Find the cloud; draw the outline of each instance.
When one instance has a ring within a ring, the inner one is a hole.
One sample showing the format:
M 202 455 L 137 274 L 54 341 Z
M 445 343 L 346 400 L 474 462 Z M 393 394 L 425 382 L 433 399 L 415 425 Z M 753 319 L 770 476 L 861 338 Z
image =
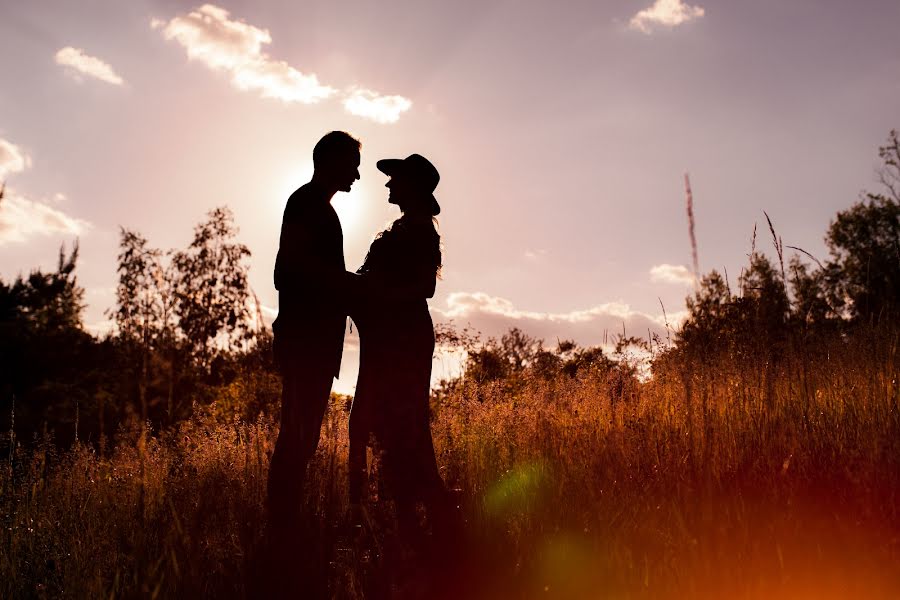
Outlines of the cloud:
M 542 248 L 531 250 L 526 250 L 524 253 L 525 258 L 532 261 L 538 261 L 542 259 L 547 256 L 549 250 Z
M 436 320 L 446 322 L 452 320 L 460 327 L 469 324 L 487 337 L 498 337 L 513 327 L 517 327 L 534 337 L 545 340 L 548 346 L 554 346 L 557 340 L 572 339 L 583 345 L 595 345 L 612 344 L 615 334 L 621 334 L 624 326 L 626 335 L 644 337 L 650 332 L 665 338 L 666 334 L 665 320 L 662 315 L 652 315 L 633 310 L 628 304 L 617 302 L 601 304 L 587 309 L 561 313 L 551 313 L 520 310 L 509 300 L 479 292 L 471 293 L 457 292 L 449 295 L 445 309 L 431 306 Z M 675 327 L 683 317 L 680 313 L 668 316 L 670 326 Z
M 16 145 L 6 140 L 0 138 L 0 182 L 4 181 L 9 174 L 23 171 L 30 166 L 30 158 Z
M 124 81 L 112 68 L 109 64 L 98 58 L 86 54 L 84 50 L 68 46 L 61 49 L 56 53 L 55 58 L 56 63 L 65 67 L 68 67 L 81 74 L 86 75 L 113 85 L 122 85 Z
M 57 234 L 79 235 L 89 228 L 90 224 L 84 220 L 72 217 L 57 209 L 40 202 L 34 201 L 24 197 L 11 190 L 6 190 L 3 197 L 0 201 L 0 245 L 12 242 L 25 242 L 30 236 Z
M 629 23 L 630 28 L 649 35 L 655 27 L 660 26 L 671 28 L 704 16 L 706 10 L 699 6 L 691 6 L 680 0 L 656 0 L 652 6 L 642 10 L 633 16 Z
M 689 285 L 693 285 L 695 279 L 693 274 L 687 267 L 680 265 L 661 264 L 653 266 L 650 270 L 650 277 L 652 282 L 657 282 Z
M 346 110 L 352 114 L 368 118 L 380 123 L 392 123 L 397 122 L 401 114 L 411 107 L 412 103 L 409 99 L 396 95 L 384 96 L 370 90 L 357 88 L 349 92 L 343 103 Z
M 31 200 L 19 194 L 15 190 L 5 187 L 5 179 L 8 174 L 20 172 L 31 166 L 31 160 L 18 146 L 0 137 L 0 185 L 4 185 L 0 190 L 0 245 L 10 242 L 22 242 L 34 235 L 44 235 L 59 233 L 79 235 L 90 227 L 89 223 L 81 219 L 74 218 L 46 203 Z M 57 204 L 64 202 L 66 198 L 63 194 L 56 193 L 51 201 Z
M 150 27 L 160 29 L 167 40 L 175 40 L 185 48 L 189 59 L 201 62 L 211 69 L 229 74 L 232 83 L 238 90 L 258 92 L 261 97 L 306 104 L 313 104 L 330 98 L 341 97 L 346 112 L 382 123 L 396 123 L 403 112 L 408 111 L 412 104 L 409 99 L 396 95 L 383 95 L 360 86 L 352 86 L 342 93 L 335 88 L 320 82 L 317 74 L 301 72 L 286 62 L 274 59 L 264 52 L 264 46 L 273 42 L 269 31 L 239 20 L 231 20 L 229 11 L 214 5 L 206 4 L 183 16 L 177 16 L 168 21 L 153 19 Z
M 272 42 L 269 32 L 239 20 L 231 20 L 227 10 L 207 3 L 184 16 L 178 16 L 165 23 L 155 18 L 151 23 L 152 28 L 161 28 L 163 36 L 168 40 L 176 40 L 185 48 L 190 59 L 199 61 L 214 70 L 223 71 L 231 75 L 232 84 L 242 91 L 258 91 L 262 97 L 279 99 L 285 102 L 316 103 L 333 95 L 337 90 L 321 83 L 315 74 L 304 74 L 282 61 L 273 60 L 263 50 L 263 46 Z

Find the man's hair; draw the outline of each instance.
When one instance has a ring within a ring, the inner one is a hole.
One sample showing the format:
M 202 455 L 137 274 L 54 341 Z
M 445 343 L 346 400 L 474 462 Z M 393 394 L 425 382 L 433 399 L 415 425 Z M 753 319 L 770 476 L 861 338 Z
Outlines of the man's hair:
M 315 146 L 313 152 L 313 159 L 314 167 L 324 166 L 337 158 L 343 157 L 350 153 L 357 153 L 361 150 L 361 145 L 360 141 L 344 131 L 331 131 L 322 137 Z

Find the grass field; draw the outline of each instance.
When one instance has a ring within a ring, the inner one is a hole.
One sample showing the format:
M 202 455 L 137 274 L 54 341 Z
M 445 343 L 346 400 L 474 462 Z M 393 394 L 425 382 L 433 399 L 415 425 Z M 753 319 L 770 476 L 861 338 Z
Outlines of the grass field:
M 775 365 L 724 358 L 657 368 L 651 380 L 625 388 L 601 376 L 460 385 L 434 409 L 433 435 L 445 481 L 458 491 L 465 522 L 471 596 L 490 598 L 900 598 L 900 413 L 898 409 L 898 343 L 896 334 L 872 331 L 854 338 L 796 346 Z M 194 419 L 166 432 L 120 431 L 115 446 L 98 449 L 82 444 L 57 452 L 49 440 L 5 458 L 0 479 L 0 597 L 254 597 L 261 558 L 266 473 L 278 426 L 269 419 L 226 423 L 198 412 Z M 308 505 L 314 509 L 333 598 L 361 598 L 379 566 L 372 541 L 356 541 L 346 522 L 347 413 L 344 401 L 333 402 L 314 464 Z M 371 500 L 377 541 L 389 540 L 392 526 L 387 502 Z

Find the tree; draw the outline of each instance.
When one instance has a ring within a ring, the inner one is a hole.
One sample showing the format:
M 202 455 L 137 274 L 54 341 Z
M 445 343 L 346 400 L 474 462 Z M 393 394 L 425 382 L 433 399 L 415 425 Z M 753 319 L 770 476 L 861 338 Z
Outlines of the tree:
M 560 376 L 569 377 L 599 375 L 606 376 L 617 367 L 616 363 L 604 355 L 600 347 L 579 347 L 573 340 L 560 341 L 555 349 L 545 349 L 543 340 L 531 337 L 518 328 L 511 328 L 498 340 L 491 338 L 481 344 L 477 333 L 473 334 L 469 329 L 458 332 L 450 324 L 439 324 L 436 328 L 442 342 L 451 347 L 465 351 L 465 363 L 463 372 L 457 380 L 443 381 L 437 396 L 443 395 L 460 381 L 466 380 L 481 383 L 502 381 L 506 384 L 520 384 L 530 377 L 552 380 Z
M 538 351 L 541 349 L 542 341 L 529 336 L 517 327 L 513 327 L 505 334 L 501 338 L 501 344 L 502 353 L 505 359 L 509 364 L 511 369 L 515 372 L 521 371 L 532 363 Z
M 502 380 L 508 377 L 511 371 L 511 366 L 498 343 L 492 338 L 478 349 L 468 350 L 464 373 L 465 377 L 480 383 Z
M 255 335 L 250 329 L 249 291 L 246 260 L 250 254 L 246 246 L 233 241 L 237 232 L 231 212 L 223 207 L 209 212 L 206 220 L 195 227 L 192 243 L 185 250 L 164 252 L 149 246 L 147 240 L 137 232 L 121 229 L 116 309 L 112 313 L 118 326 L 117 347 L 123 363 L 125 392 L 136 399 L 143 420 L 160 421 L 165 416 L 170 424 L 183 416 L 190 403 L 178 401 L 184 394 L 202 402 L 212 400 L 213 386 L 226 384 L 241 370 L 236 368 L 240 353 L 249 350 L 248 341 Z M 267 336 L 261 327 L 262 336 L 255 341 L 265 345 Z
M 900 142 L 897 131 L 891 131 L 886 145 L 879 148 L 879 156 L 884 163 L 879 171 L 879 178 L 885 189 L 886 194 L 865 193 L 864 199 L 845 211 L 841 211 L 830 225 L 826 238 L 831 257 L 826 266 L 826 275 L 831 304 L 841 309 L 854 320 L 880 319 L 890 323 L 900 309 Z
M 135 341 L 149 350 L 166 327 L 169 314 L 167 275 L 161 261 L 162 253 L 159 249 L 149 248 L 146 239 L 136 232 L 120 227 L 120 250 L 117 270 L 119 277 L 116 293 L 117 307 L 113 314 L 121 338 Z
M 529 336 L 519 329 L 514 327 L 502 336 L 499 344 L 495 338 L 491 338 L 485 343 L 476 348 L 468 349 L 465 372 L 468 378 L 480 382 L 504 380 L 522 374 L 542 352 L 542 341 Z
M 78 285 L 75 270 L 80 249 L 76 241 L 70 254 L 66 256 L 64 246 L 60 248 L 56 272 L 46 273 L 39 270 L 32 271 L 26 280 L 19 276 L 12 285 L 0 287 L 0 308 L 7 318 L 26 320 L 35 330 L 46 332 L 81 328 L 81 314 L 83 310 L 84 289 Z
M 119 332 L 120 349 L 125 355 L 130 369 L 137 370 L 136 382 L 142 421 L 146 421 L 149 415 L 147 396 L 150 376 L 149 367 L 153 353 L 175 342 L 169 322 L 173 308 L 170 275 L 162 263 L 162 251 L 148 247 L 147 240 L 136 232 L 120 227 L 120 252 L 118 256 L 118 271 L 119 279 L 116 290 L 117 308 L 113 313 Z M 172 392 L 174 372 L 174 357 L 171 358 L 168 407 L 171 418 L 172 411 Z
M 679 347 L 688 348 L 707 348 L 714 349 L 726 335 L 726 331 L 729 327 L 729 319 L 733 298 L 725 280 L 716 270 L 712 270 L 708 275 L 703 276 L 697 289 L 693 296 L 686 297 L 686 304 L 689 315 L 675 339 Z
M 769 341 L 784 333 L 790 310 L 790 304 L 782 274 L 776 270 L 767 257 L 755 252 L 750 258 L 750 267 L 741 274 L 739 283 L 744 296 L 738 301 L 743 313 L 740 317 L 744 320 L 749 320 L 750 329 L 747 333 L 762 337 Z
M 208 213 L 208 219 L 195 228 L 193 241 L 186 250 L 177 252 L 172 256 L 174 295 L 174 309 L 183 338 L 192 358 L 201 368 L 208 369 L 216 353 L 216 343 L 222 343 L 231 347 L 247 341 L 253 336 L 250 327 L 249 292 L 246 260 L 251 254 L 247 247 L 234 241 L 237 232 L 231 211 L 223 206 Z
M 83 412 L 96 396 L 98 371 L 95 367 L 99 344 L 83 329 L 81 318 L 84 290 L 78 283 L 75 272 L 78 255 L 77 242 L 69 254 L 61 247 L 56 271 L 47 273 L 35 269 L 26 277 L 19 276 L 11 285 L 0 281 L 0 410 L 0 420 L 10 415 L 13 401 L 16 409 L 15 429 L 18 439 L 27 439 L 44 423 L 55 426 L 65 425 L 64 437 L 68 442 L 74 434 L 79 411 Z M 3 430 L 9 430 L 9 424 L 3 424 Z
M 806 330 L 818 330 L 834 324 L 837 316 L 828 300 L 825 273 L 822 269 L 812 269 L 795 255 L 789 263 L 789 281 L 793 298 L 791 315 L 793 323 Z
M 615 366 L 615 362 L 606 356 L 600 346 L 580 348 L 574 341 L 568 340 L 558 342 L 557 354 L 562 361 L 561 370 L 566 376 L 573 377 L 585 375 L 592 373 L 597 374 L 608 374 Z

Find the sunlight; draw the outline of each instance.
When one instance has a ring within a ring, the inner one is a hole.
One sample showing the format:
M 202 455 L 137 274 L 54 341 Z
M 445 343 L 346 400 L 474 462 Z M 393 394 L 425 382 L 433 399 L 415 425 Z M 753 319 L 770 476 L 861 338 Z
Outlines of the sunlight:
M 364 186 L 361 181 L 357 181 L 353 185 L 350 192 L 336 194 L 332 201 L 332 205 L 335 209 L 340 219 L 345 239 L 352 236 L 359 228 L 365 213 L 366 203 L 369 202 L 369 197 Z
M 311 159 L 299 165 L 289 164 L 285 164 L 283 170 L 277 180 L 273 179 L 274 184 L 271 197 L 276 201 L 271 205 L 273 210 L 277 213 L 277 222 L 280 224 L 287 201 L 291 194 L 298 188 L 310 180 L 313 173 L 313 165 Z
M 345 238 L 358 231 L 360 226 L 364 219 L 367 203 L 371 203 L 371 197 L 363 181 L 356 181 L 349 193 L 337 192 L 332 201 L 332 205 L 335 209 L 340 219 Z M 274 198 L 278 199 L 277 203 L 273 205 L 273 210 L 277 211 L 277 217 L 280 222 L 288 198 L 296 189 L 309 181 L 313 173 L 313 166 L 311 161 L 298 167 L 287 169 L 280 179 L 280 183 L 273 190 Z

